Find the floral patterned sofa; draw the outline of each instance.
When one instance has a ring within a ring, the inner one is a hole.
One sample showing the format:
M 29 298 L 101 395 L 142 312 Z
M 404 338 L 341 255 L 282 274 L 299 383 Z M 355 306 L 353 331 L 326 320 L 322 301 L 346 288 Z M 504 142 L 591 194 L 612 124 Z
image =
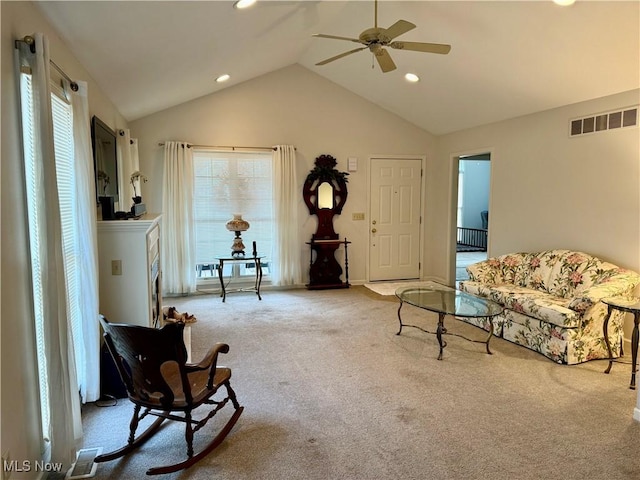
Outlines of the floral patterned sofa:
M 598 358 L 608 358 L 603 332 L 603 321 L 608 309 L 600 300 L 611 296 L 631 294 L 640 281 L 640 275 L 603 261 L 585 253 L 566 250 L 551 250 L 534 253 L 513 253 L 493 258 L 468 266 L 469 280 L 460 283 L 460 289 L 469 293 L 490 299 L 505 306 L 503 313 L 493 319 L 495 335 L 543 354 L 557 363 L 575 364 Z M 614 311 L 610 319 L 608 332 L 614 357 L 619 357 L 623 330 L 624 313 Z M 460 319 L 485 329 L 489 329 L 488 319 Z

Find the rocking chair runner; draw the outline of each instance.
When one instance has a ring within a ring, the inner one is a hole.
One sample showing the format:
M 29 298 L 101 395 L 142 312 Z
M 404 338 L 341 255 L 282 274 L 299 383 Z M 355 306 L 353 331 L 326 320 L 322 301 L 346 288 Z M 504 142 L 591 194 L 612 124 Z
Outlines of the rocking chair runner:
M 164 474 L 188 468 L 203 458 L 221 444 L 240 416 L 244 408 L 240 406 L 230 385 L 231 369 L 217 366 L 218 353 L 228 353 L 229 346 L 219 342 L 211 348 L 202 361 L 196 364 L 187 363 L 187 353 L 183 338 L 184 323 L 171 323 L 160 329 L 111 323 L 101 316 L 105 340 L 127 390 L 128 396 L 134 407 L 127 445 L 117 450 L 96 457 L 95 462 L 103 462 L 122 457 L 141 445 L 156 432 L 165 419 L 184 422 L 186 426 L 187 459 L 177 464 L 147 469 L 147 475 Z M 192 443 L 194 435 L 230 401 L 236 410 L 222 429 L 203 450 L 194 455 Z M 139 421 L 147 415 L 153 415 L 158 417 L 147 429 L 136 437 L 136 431 Z M 192 419 L 192 411 L 205 404 L 214 406 L 202 420 Z M 227 395 L 218 400 L 212 399 L 223 384 Z M 183 412 L 183 416 L 171 412 Z

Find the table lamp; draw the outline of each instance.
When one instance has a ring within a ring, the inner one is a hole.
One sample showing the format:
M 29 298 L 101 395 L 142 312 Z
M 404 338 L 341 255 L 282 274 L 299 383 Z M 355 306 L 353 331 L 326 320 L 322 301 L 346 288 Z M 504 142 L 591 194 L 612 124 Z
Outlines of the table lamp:
M 249 222 L 248 222 L 242 218 L 242 214 L 233 214 L 233 219 L 229 220 L 226 224 L 227 230 L 235 232 L 235 237 L 231 248 L 233 257 L 244 257 L 245 253 L 244 249 L 245 247 L 242 241 L 241 236 L 241 232 L 248 230 L 250 226 Z

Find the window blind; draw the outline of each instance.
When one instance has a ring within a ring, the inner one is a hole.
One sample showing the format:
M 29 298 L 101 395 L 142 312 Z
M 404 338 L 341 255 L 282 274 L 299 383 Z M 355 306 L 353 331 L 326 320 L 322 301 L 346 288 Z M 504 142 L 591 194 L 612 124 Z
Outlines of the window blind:
M 258 254 L 267 257 L 263 262 L 268 262 L 272 257 L 274 231 L 272 157 L 270 153 L 256 152 L 216 152 L 195 150 L 193 155 L 194 165 L 194 213 L 196 244 L 196 264 L 213 264 L 217 256 L 230 256 L 234 233 L 227 231 L 225 225 L 236 213 L 240 213 L 250 224 L 249 230 L 241 234 L 247 255 L 251 254 L 253 240 L 257 243 Z
M 33 95 L 32 76 L 24 70 L 20 75 L 20 83 L 23 141 L 23 146 L 25 162 L 25 185 L 27 201 L 27 211 L 29 222 L 29 244 L 32 278 L 32 289 L 35 324 L 35 335 L 38 365 L 41 414 L 41 423 L 44 437 L 48 438 L 50 419 L 47 361 L 45 353 L 42 272 L 40 261 L 41 238 L 40 227 L 42 220 L 36 207 L 39 182 L 38 178 L 39 174 L 35 164 L 35 156 L 34 143 L 36 127 L 35 122 L 35 108 Z
M 69 323 L 71 328 L 72 340 L 76 365 L 80 365 L 85 357 L 82 349 L 85 343 L 81 340 L 80 295 L 78 255 L 79 248 L 77 226 L 77 210 L 76 179 L 74 163 L 73 113 L 71 106 L 64 96 L 62 89 L 52 87 L 52 110 L 56 172 L 62 235 L 63 251 L 65 270 L 65 282 Z

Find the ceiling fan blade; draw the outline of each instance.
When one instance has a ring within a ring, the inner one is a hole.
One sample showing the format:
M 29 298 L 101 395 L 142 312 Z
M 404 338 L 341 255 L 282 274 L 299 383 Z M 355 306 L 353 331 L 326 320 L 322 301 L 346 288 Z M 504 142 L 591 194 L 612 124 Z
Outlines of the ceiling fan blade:
M 344 40 L 353 42 L 358 43 L 363 43 L 358 39 L 352 38 L 332 35 L 322 34 L 313 34 L 313 37 L 326 38 L 331 39 Z
M 378 63 L 383 73 L 387 73 L 387 72 L 395 70 L 397 68 L 390 55 L 387 50 L 383 48 L 379 48 L 373 52 Z
M 366 49 L 368 47 L 361 47 L 343 53 L 327 59 L 317 63 L 314 65 L 319 66 L 324 65 L 344 57 L 362 50 Z
M 417 27 L 413 23 L 403 20 L 398 20 L 398 21 L 388 28 L 387 28 L 385 33 L 389 40 L 389 41 Z
M 451 51 L 451 46 L 446 44 L 425 43 L 419 42 L 408 42 L 396 41 L 389 44 L 388 46 L 395 49 L 400 49 L 430 53 L 443 54 L 447 54 Z

